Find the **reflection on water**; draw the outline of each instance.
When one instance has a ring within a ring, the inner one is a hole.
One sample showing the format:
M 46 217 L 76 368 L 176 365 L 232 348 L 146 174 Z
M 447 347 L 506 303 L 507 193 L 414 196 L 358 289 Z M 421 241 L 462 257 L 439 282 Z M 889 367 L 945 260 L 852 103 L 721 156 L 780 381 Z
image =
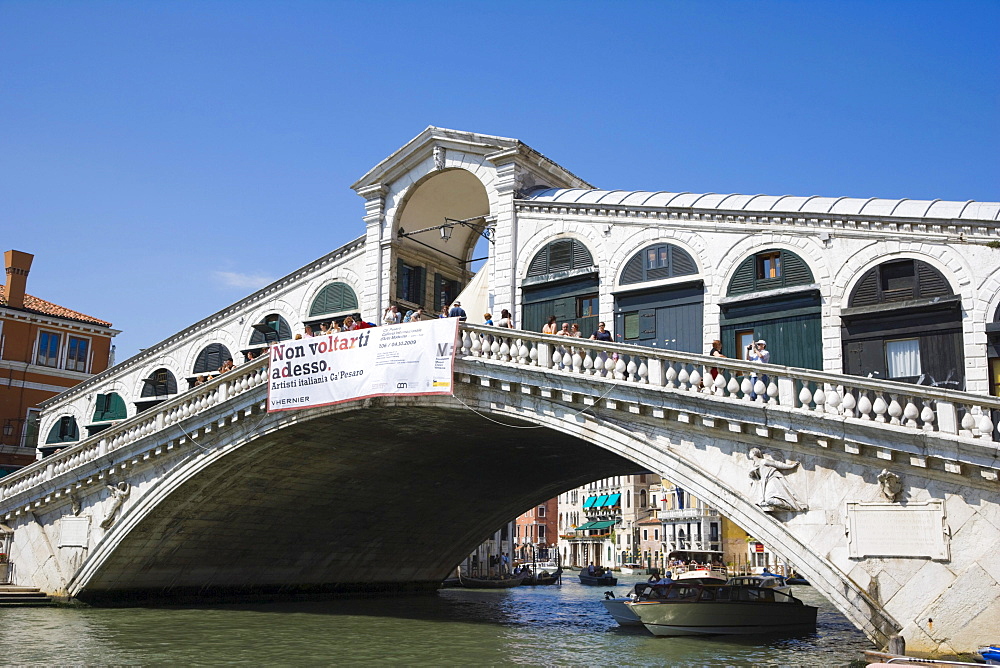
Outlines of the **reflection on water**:
M 378 663 L 454 665 L 520 664 L 525 665 L 732 666 L 846 666 L 871 646 L 864 636 L 809 587 L 795 587 L 795 595 L 820 608 L 817 633 L 797 637 L 739 638 L 655 638 L 641 628 L 619 628 L 600 603 L 607 588 L 580 586 L 571 574 L 561 587 L 527 587 L 496 591 L 449 589 L 430 596 L 234 606 L 129 609 L 31 608 L 0 609 L 0 664 L 160 664 L 217 665 L 223 663 L 310 665 Z M 616 592 L 624 593 L 636 579 L 624 577 Z

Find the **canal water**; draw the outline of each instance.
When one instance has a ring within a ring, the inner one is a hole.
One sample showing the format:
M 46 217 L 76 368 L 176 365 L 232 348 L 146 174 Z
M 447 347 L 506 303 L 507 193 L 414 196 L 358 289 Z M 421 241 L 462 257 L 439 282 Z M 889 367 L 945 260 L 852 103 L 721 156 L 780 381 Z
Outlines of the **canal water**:
M 281 665 L 417 665 L 480 666 L 494 665 L 575 666 L 847 666 L 871 646 L 864 636 L 810 587 L 795 587 L 794 593 L 808 603 L 820 606 L 817 632 L 793 637 L 733 638 L 655 638 L 641 628 L 619 628 L 600 603 L 607 588 L 581 586 L 571 573 L 560 586 L 490 590 L 445 589 L 429 596 L 221 606 L 113 609 L 73 607 L 0 609 L 0 665 L 108 664 L 213 666 L 223 664 Z M 621 579 L 615 591 L 624 596 L 637 577 Z

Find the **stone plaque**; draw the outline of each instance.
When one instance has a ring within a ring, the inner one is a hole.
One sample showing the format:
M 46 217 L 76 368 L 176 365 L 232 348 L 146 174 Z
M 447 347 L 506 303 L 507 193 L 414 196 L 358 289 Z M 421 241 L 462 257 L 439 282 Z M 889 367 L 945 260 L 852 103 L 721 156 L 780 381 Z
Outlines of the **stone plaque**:
M 849 553 L 850 558 L 877 557 L 914 557 L 948 561 L 950 556 L 943 500 L 934 500 L 921 503 L 911 503 L 904 506 L 898 504 L 847 502 L 847 522 Z
M 89 534 L 89 516 L 81 517 L 63 517 L 60 521 L 60 526 L 59 547 L 87 547 Z

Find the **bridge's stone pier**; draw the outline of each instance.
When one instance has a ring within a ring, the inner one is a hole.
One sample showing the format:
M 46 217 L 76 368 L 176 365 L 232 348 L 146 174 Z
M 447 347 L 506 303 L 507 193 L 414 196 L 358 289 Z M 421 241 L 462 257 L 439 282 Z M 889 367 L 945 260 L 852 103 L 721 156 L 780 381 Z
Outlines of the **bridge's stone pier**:
M 520 333 L 508 343 L 489 329 L 465 328 L 456 397 L 380 399 L 273 415 L 265 412 L 266 367 L 253 363 L 64 451 L 0 485 L 0 512 L 13 531 L 17 581 L 94 603 L 354 591 L 399 591 L 434 587 L 493 527 L 530 505 L 592 478 L 646 468 L 677 482 L 795 561 L 809 580 L 877 643 L 901 632 L 914 650 L 962 651 L 984 642 L 1000 616 L 997 576 L 1000 561 L 990 543 L 1000 512 L 996 450 L 989 427 L 947 433 L 924 411 L 922 424 L 901 419 L 913 402 L 936 403 L 938 413 L 971 414 L 989 407 L 991 399 L 897 384 L 878 384 L 898 408 L 848 412 L 842 406 L 864 404 L 869 380 L 773 366 L 766 387 L 743 388 L 751 367 L 745 363 L 575 340 L 572 352 L 550 337 Z M 797 511 L 763 507 L 750 477 L 752 448 L 798 467 L 783 471 L 785 487 L 803 504 Z M 878 477 L 885 468 L 899 478 L 899 496 L 887 495 Z M 709 363 L 721 371 L 714 383 L 700 377 Z M 801 388 L 794 396 L 778 388 Z
M 876 643 L 897 632 L 918 652 L 973 650 L 1000 627 L 1000 562 L 993 547 L 1000 532 L 997 432 L 1000 405 L 992 379 L 1000 373 L 1000 203 L 601 191 L 517 140 L 430 127 L 369 171 L 351 187 L 364 199 L 364 233 L 354 240 L 44 404 L 39 427 L 45 459 L 0 481 L 0 520 L 12 529 L 13 579 L 61 596 L 106 603 L 172 598 L 366 590 L 394 591 L 432 587 L 498 524 L 563 490 L 596 478 L 647 468 L 677 483 L 783 554 Z M 374 321 L 388 304 L 435 312 L 473 279 L 470 265 L 480 252 L 490 258 L 462 297 L 473 324 L 484 311 L 510 310 L 518 332 L 464 326 L 453 398 L 381 399 L 280 414 L 265 413 L 266 374 L 258 355 L 269 344 L 358 312 Z M 549 315 L 581 326 L 585 336 L 604 318 L 616 337 L 614 343 L 547 338 L 533 333 Z M 747 342 L 767 338 L 772 357 L 765 371 L 742 360 Z M 237 369 L 201 383 L 229 355 Z M 703 357 L 715 338 L 728 358 Z

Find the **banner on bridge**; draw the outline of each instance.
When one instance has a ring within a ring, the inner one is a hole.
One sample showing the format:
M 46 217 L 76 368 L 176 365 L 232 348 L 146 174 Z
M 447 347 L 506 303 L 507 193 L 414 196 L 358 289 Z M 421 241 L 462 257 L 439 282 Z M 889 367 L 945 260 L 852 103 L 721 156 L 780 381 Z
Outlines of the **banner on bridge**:
M 268 411 L 273 412 L 321 406 L 369 397 L 393 395 L 449 395 L 453 393 L 454 348 L 458 333 L 458 318 L 449 318 L 356 330 L 283 342 L 270 347 Z

